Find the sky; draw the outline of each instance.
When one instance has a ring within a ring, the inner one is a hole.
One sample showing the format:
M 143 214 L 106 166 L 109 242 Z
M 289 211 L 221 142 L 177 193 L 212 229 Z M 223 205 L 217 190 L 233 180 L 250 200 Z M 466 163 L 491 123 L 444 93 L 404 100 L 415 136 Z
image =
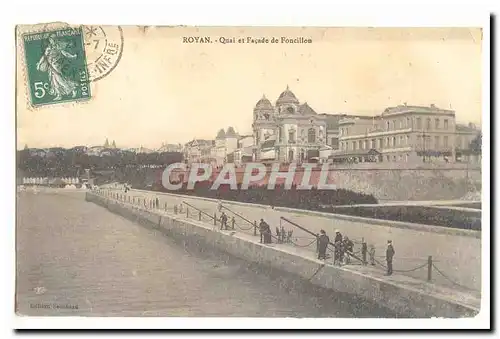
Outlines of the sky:
M 252 134 L 253 107 L 264 94 L 274 103 L 287 84 L 301 103 L 306 102 L 318 113 L 348 113 L 360 115 L 379 115 L 385 108 L 401 104 L 429 106 L 434 103 L 437 107 L 456 110 L 456 122 L 481 124 L 482 77 L 481 72 L 481 30 L 473 28 L 404 28 L 237 28 L 151 27 L 125 26 L 123 30 L 124 44 L 122 57 L 114 70 L 105 77 L 92 83 L 92 99 L 86 102 L 64 103 L 34 108 L 29 103 L 26 70 L 22 45 L 18 42 L 16 87 L 17 147 L 65 147 L 103 145 L 106 138 L 116 141 L 117 147 L 139 147 L 158 148 L 163 143 L 184 143 L 196 138 L 214 139 L 219 129 L 231 126 L 240 134 Z M 220 44 L 219 38 L 301 37 L 310 38 L 313 43 Z M 183 43 L 183 37 L 209 36 L 211 44 Z

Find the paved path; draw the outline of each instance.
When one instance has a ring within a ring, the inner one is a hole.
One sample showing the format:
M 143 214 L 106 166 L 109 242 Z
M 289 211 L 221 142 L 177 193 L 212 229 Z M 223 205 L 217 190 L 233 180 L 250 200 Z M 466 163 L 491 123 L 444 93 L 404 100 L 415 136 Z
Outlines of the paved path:
M 446 207 L 452 205 L 469 205 L 475 203 L 481 203 L 481 201 L 475 201 L 453 200 L 436 200 L 434 201 L 390 201 L 384 202 L 377 204 L 367 204 L 345 205 L 340 205 L 330 206 L 333 208 L 358 207 L 370 207 L 377 206 L 375 207 L 386 206 L 425 206 L 434 207 L 439 206 Z
M 446 278 L 433 269 L 433 281 L 437 284 L 456 287 L 457 289 L 479 291 L 481 287 L 481 240 L 473 237 L 449 235 L 384 226 L 336 219 L 332 217 L 319 217 L 290 212 L 279 212 L 272 209 L 250 205 L 236 205 L 224 202 L 225 207 L 251 221 L 258 221 L 262 218 L 269 223 L 274 234 L 276 226 L 280 226 L 282 216 L 316 233 L 323 229 L 332 237 L 337 229 L 354 240 L 360 242 L 363 237 L 369 245 L 373 244 L 376 248 L 376 254 L 380 262 L 384 261 L 386 243 L 388 239 L 392 239 L 396 252 L 394 263 L 394 270 L 407 271 L 426 263 L 429 255 L 433 257 L 436 267 L 448 277 Z M 167 204 L 167 209 L 172 210 L 174 205 L 181 205 L 183 201 L 192 205 L 211 216 L 215 213 L 219 214 L 216 201 L 206 200 L 194 197 L 136 190 L 132 190 L 127 194 L 137 200 L 158 197 L 162 208 Z M 294 230 L 293 236 L 299 246 L 305 246 L 314 240 L 311 235 L 289 224 L 283 223 L 285 228 Z M 402 274 L 423 280 L 427 280 L 427 267 L 410 272 L 397 272 Z M 246 233 L 253 234 L 253 230 L 249 224 L 237 216 L 236 221 L 240 227 L 245 228 Z M 315 252 L 315 243 L 305 249 Z M 211 222 L 209 217 L 203 215 L 204 220 Z M 357 245 L 354 251 L 359 251 L 361 245 Z M 115 192 L 123 194 L 123 190 L 115 190 Z M 199 218 L 195 213 L 190 217 Z M 184 206 L 183 213 L 186 211 Z

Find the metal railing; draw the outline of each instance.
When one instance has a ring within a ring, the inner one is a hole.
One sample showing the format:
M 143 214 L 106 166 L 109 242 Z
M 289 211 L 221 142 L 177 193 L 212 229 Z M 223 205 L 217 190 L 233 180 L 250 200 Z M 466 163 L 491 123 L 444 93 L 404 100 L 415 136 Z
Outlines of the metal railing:
M 311 247 L 316 244 L 318 235 L 295 222 L 285 217 L 280 217 L 280 235 L 274 236 L 271 231 L 271 238 L 280 244 L 289 244 L 295 247 L 304 248 Z M 405 257 L 394 258 L 405 262 L 418 261 L 422 261 L 417 266 L 406 269 L 393 269 L 393 273 L 409 273 L 424 269 L 427 271 L 426 280 L 430 282 L 434 280 L 433 273 L 436 272 L 453 286 L 461 288 L 465 290 L 479 292 L 480 290 L 459 283 L 449 276 L 435 265 L 440 261 L 430 256 L 423 258 L 413 257 L 409 258 Z M 170 212 L 166 201 L 163 206 L 158 200 L 104 189 L 100 189 L 91 193 L 97 194 L 103 197 L 144 209 L 154 209 L 161 211 Z M 387 257 L 375 255 L 375 251 L 373 245 L 373 252 L 368 249 L 368 245 L 363 237 L 360 241 L 350 239 L 357 245 L 361 245 L 361 250 L 350 252 L 345 252 L 347 256 L 355 259 L 364 265 L 370 264 L 376 268 L 387 270 L 387 265 L 382 262 Z M 182 211 L 182 204 L 186 205 L 187 207 L 185 212 L 187 217 L 196 217 L 202 222 L 202 216 L 206 216 L 210 222 L 216 225 L 219 220 L 215 211 L 213 215 L 183 200 L 181 205 L 173 204 L 173 214 L 185 213 Z M 222 208 L 226 210 L 243 221 L 249 227 L 241 227 L 240 223 L 233 222 L 238 229 L 245 232 L 253 229 L 253 236 L 259 236 L 258 227 L 256 221 L 250 221 L 249 219 L 227 207 L 222 205 Z M 283 237 L 283 232 L 282 221 L 287 223 L 311 235 L 311 237 L 301 237 L 295 236 L 291 237 L 290 241 Z M 329 242 L 328 250 L 334 253 L 335 249 L 335 243 Z M 307 239 L 307 244 L 299 244 L 297 239 Z M 190 213 L 189 208 L 190 208 L 198 213 Z M 357 256 L 360 252 L 362 257 Z

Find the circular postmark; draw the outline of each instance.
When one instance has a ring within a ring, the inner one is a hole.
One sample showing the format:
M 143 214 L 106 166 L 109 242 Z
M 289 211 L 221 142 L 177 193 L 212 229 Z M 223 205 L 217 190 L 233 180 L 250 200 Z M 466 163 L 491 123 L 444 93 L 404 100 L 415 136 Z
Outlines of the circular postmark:
M 115 69 L 121 58 L 123 50 L 124 41 L 122 28 L 119 26 L 82 26 L 84 41 L 85 52 L 87 60 L 87 67 L 90 81 L 97 81 L 105 77 Z
M 118 64 L 121 58 L 123 50 L 123 32 L 121 26 L 85 26 L 81 26 L 83 47 L 85 52 L 86 66 L 89 81 L 93 82 L 104 78 L 114 70 Z M 42 51 L 45 55 L 47 46 L 51 44 L 51 35 L 41 43 Z M 63 73 L 71 73 L 80 72 L 81 70 L 70 69 L 69 65 L 65 65 Z M 72 29 L 70 25 L 66 24 L 62 24 L 62 28 Z M 45 25 L 41 31 L 53 31 Z M 70 47 L 76 47 L 71 45 L 72 42 L 67 45 Z

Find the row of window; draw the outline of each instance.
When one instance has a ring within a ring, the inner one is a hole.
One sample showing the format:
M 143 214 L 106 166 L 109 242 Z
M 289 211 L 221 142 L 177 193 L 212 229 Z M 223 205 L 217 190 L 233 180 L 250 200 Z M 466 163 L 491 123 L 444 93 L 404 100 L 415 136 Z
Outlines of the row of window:
M 317 140 L 316 133 L 316 129 L 312 128 L 309 128 L 307 132 L 307 142 L 310 143 L 316 143 L 316 138 Z M 295 130 L 292 130 L 288 132 L 288 142 L 291 143 L 295 143 L 296 141 L 296 134 Z M 280 142 L 283 142 L 283 135 L 284 137 L 283 130 L 282 126 L 279 130 L 279 138 Z M 303 128 L 301 131 L 301 137 L 304 138 L 305 136 L 305 131 Z M 320 129 L 319 133 L 320 139 L 323 135 L 323 131 L 324 130 Z
M 359 149 L 360 150 L 379 149 L 410 146 L 410 135 L 402 136 L 397 136 L 382 138 L 367 140 L 346 141 L 340 142 L 340 149 L 346 151 L 355 150 Z M 441 136 L 434 136 L 434 144 L 433 146 L 437 148 L 442 146 L 447 148 L 449 145 L 449 136 L 443 136 L 441 145 Z M 431 140 L 431 136 L 417 135 L 417 146 L 423 146 L 423 141 L 425 138 L 425 145 L 430 147 Z
M 448 147 L 449 145 L 449 137 L 447 136 L 443 136 L 443 142 L 441 145 L 441 137 L 439 136 L 434 136 L 434 147 L 439 147 L 443 146 L 444 147 Z M 427 136 L 417 135 L 417 145 L 419 146 L 423 146 L 423 140 L 425 140 L 425 145 L 427 146 L 431 146 L 431 136 Z
M 409 116 L 405 119 L 395 120 L 385 122 L 385 131 L 413 128 L 413 127 L 418 130 L 423 130 L 423 121 L 421 117 L 415 118 L 414 126 L 412 120 Z M 441 118 L 434 118 L 434 130 L 441 130 L 439 129 L 448 130 L 449 128 L 449 119 L 443 119 L 441 124 Z M 426 118 L 425 123 L 425 129 L 430 130 L 432 129 L 432 118 Z M 340 135 L 349 135 L 349 129 L 350 128 L 346 127 L 339 130 Z
M 410 135 L 405 136 L 380 138 L 368 140 L 346 141 L 340 143 L 340 149 L 345 151 L 354 150 L 361 150 L 378 149 L 410 145 Z

